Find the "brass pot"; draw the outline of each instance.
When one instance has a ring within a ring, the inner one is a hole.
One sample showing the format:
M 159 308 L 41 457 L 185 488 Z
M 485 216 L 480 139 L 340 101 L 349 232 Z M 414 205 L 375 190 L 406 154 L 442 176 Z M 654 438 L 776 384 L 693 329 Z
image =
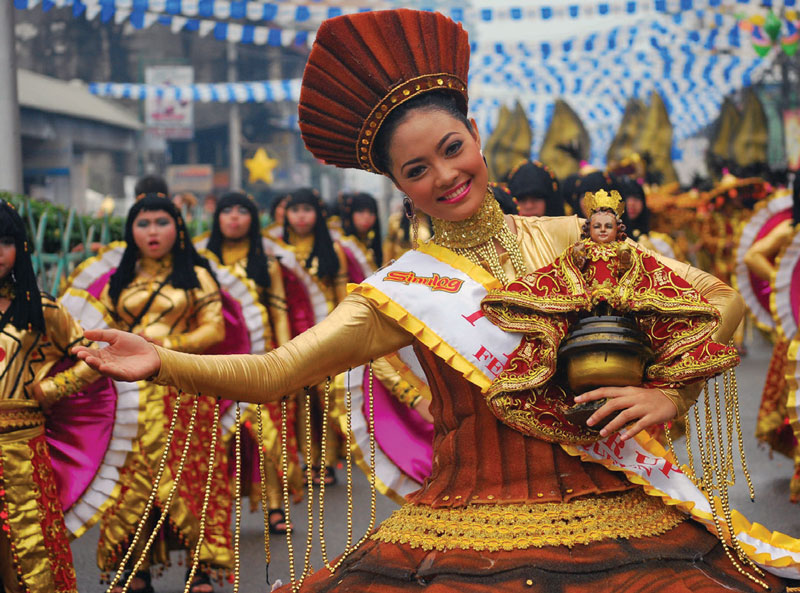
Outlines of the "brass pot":
M 652 360 L 653 352 L 646 337 L 631 320 L 620 316 L 599 316 L 585 318 L 579 321 L 564 340 L 558 351 L 558 360 L 564 371 L 569 387 L 573 394 L 577 395 L 599 387 L 640 385 L 643 381 L 645 366 Z

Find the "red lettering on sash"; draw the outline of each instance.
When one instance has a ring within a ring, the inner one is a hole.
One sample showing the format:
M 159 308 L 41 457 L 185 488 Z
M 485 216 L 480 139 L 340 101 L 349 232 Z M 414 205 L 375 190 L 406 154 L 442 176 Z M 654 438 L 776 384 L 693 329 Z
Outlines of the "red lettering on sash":
M 485 346 L 481 346 L 474 356 L 479 361 L 484 363 L 484 367 L 493 375 L 496 377 L 501 373 L 504 367 L 504 363 L 497 357 L 490 352 Z M 503 355 L 507 358 L 509 355 Z
M 485 316 L 482 310 L 479 310 L 474 313 L 468 316 L 462 315 L 463 318 L 473 326 L 475 326 L 475 322 L 479 319 Z

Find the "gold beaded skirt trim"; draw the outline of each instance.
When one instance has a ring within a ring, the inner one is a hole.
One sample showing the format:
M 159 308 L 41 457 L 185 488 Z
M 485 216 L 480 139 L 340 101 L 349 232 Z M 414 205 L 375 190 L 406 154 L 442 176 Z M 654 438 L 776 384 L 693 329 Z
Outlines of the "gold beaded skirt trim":
M 2 400 L 0 403 L 0 434 L 27 428 L 39 427 L 43 427 L 45 423 L 45 417 L 40 407 L 38 402 L 30 400 Z
M 384 521 L 371 539 L 387 543 L 407 544 L 414 548 L 443 551 L 453 549 L 484 551 L 512 550 L 561 545 L 570 547 L 606 539 L 646 537 L 665 533 L 686 519 L 686 515 L 637 488 L 623 492 L 577 499 L 564 503 L 475 505 L 459 508 L 434 508 L 423 505 L 406 504 Z

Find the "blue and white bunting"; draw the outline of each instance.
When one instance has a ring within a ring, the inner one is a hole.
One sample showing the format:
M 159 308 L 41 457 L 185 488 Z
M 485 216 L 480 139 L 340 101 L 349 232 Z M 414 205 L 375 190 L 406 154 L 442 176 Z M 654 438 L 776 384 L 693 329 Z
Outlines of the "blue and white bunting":
M 300 79 L 293 80 L 224 83 L 208 84 L 199 83 L 182 86 L 172 86 L 125 83 L 90 83 L 89 90 L 92 94 L 103 97 L 140 100 L 157 97 L 168 99 L 204 102 L 217 102 L 258 103 L 284 101 L 298 101 L 300 92 Z

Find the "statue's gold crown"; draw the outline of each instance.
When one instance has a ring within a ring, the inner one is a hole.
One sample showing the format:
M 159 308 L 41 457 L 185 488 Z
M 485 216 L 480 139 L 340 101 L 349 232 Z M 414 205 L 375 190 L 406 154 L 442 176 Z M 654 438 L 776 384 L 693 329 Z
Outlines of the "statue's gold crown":
M 607 208 L 616 212 L 617 216 L 621 216 L 624 211 L 624 203 L 619 191 L 613 190 L 609 193 L 602 189 L 593 194 L 590 192 L 585 192 L 583 203 L 584 209 L 588 216 L 602 208 Z

